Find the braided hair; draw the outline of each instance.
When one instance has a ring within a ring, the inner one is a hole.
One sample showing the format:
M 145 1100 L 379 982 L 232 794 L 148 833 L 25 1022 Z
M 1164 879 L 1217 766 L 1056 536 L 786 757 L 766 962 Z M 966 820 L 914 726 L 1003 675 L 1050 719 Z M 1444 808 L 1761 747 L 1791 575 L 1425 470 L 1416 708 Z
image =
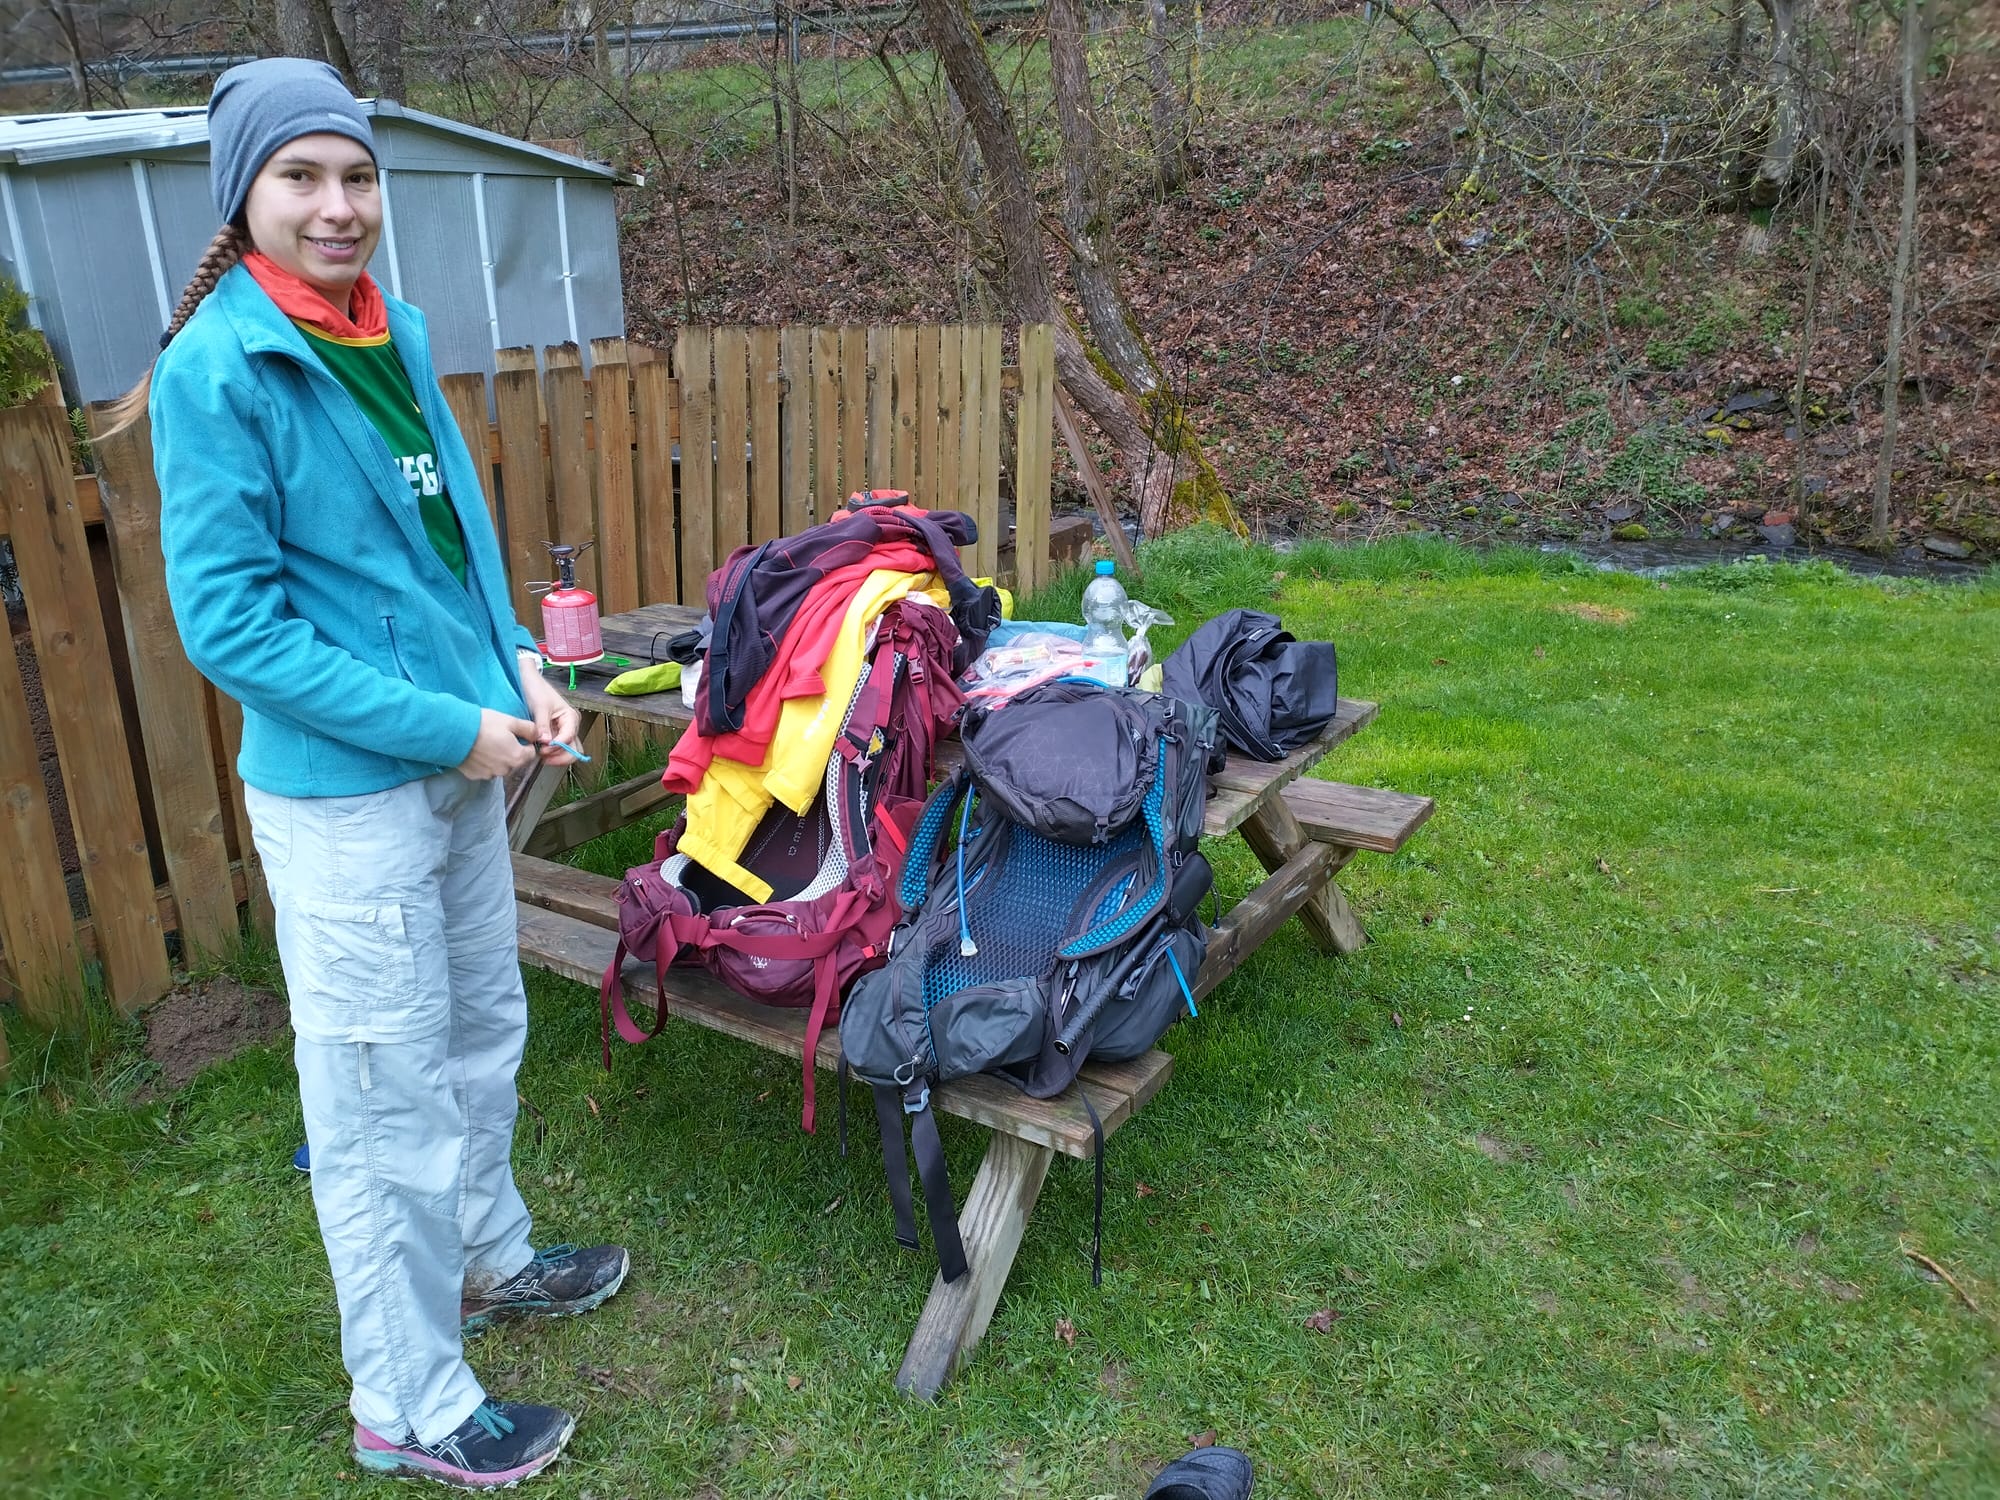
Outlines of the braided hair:
M 230 222 L 222 225 L 203 253 L 159 341 L 162 350 L 180 332 L 224 274 L 237 264 L 252 246 L 247 231 Z M 148 410 L 151 368 L 130 391 L 108 405 L 105 437 L 122 431 Z

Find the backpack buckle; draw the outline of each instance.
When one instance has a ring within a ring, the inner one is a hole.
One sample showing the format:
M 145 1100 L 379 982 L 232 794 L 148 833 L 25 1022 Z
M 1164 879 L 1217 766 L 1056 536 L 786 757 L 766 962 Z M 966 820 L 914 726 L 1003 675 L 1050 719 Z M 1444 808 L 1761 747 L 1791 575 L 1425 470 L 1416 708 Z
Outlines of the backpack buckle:
M 903 1110 L 906 1115 L 918 1115 L 928 1109 L 930 1104 L 930 1087 L 927 1081 L 913 1090 L 906 1093 L 903 1102 Z

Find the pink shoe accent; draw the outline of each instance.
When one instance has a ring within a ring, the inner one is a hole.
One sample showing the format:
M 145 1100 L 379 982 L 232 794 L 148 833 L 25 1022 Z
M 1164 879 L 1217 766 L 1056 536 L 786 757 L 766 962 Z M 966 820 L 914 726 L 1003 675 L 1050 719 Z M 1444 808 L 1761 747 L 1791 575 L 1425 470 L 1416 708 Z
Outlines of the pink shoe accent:
M 357 1423 L 354 1430 L 356 1457 L 376 1472 L 390 1472 L 397 1469 L 441 1476 L 468 1488 L 500 1488 L 510 1486 L 548 1466 L 562 1451 L 562 1444 L 527 1463 L 510 1470 L 484 1474 L 462 1469 L 436 1458 L 417 1447 L 398 1444 Z M 376 1454 L 392 1458 L 395 1462 L 387 1465 L 365 1456 Z

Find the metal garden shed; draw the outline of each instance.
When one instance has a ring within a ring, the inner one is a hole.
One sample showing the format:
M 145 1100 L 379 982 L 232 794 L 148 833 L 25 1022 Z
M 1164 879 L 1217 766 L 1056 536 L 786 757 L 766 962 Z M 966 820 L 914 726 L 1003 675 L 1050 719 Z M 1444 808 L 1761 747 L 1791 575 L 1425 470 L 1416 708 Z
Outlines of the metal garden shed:
M 362 103 L 373 122 L 386 205 L 383 239 L 370 268 L 387 290 L 426 312 L 439 373 L 494 371 L 494 350 L 623 335 L 624 321 L 613 187 L 630 179 L 606 166 L 381 100 Z M 56 350 L 71 404 L 108 399 L 130 387 L 147 366 L 186 280 L 217 227 L 209 190 L 206 111 L 183 108 L 0 118 L 0 268 L 29 294 L 31 315 Z

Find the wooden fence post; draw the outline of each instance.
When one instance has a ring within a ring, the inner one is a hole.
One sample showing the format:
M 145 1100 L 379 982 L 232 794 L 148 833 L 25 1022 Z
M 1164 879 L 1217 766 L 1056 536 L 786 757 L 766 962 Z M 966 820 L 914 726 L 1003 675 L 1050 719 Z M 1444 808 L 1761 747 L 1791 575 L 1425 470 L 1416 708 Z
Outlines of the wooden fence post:
M 892 330 L 891 413 L 891 486 L 908 492 L 914 501 L 921 490 L 917 468 L 920 377 L 918 366 L 918 329 L 912 325 L 899 325 Z
M 485 376 L 482 371 L 442 376 L 440 383 L 448 407 L 461 434 L 479 478 L 483 498 L 497 536 L 504 538 L 504 531 L 496 500 L 492 456 L 489 443 L 488 401 Z
M 784 535 L 795 534 L 813 523 L 812 445 L 813 441 L 812 411 L 814 388 L 811 354 L 813 330 L 791 324 L 780 331 L 782 399 L 779 406 L 781 466 L 780 526 Z
M 865 484 L 855 488 L 896 488 L 893 460 L 893 329 L 876 324 L 866 329 L 866 391 Z
M 62 769 L 108 992 L 118 1011 L 128 1014 L 166 992 L 171 980 L 133 773 L 116 697 L 105 680 L 110 656 L 70 466 L 70 432 L 64 411 L 41 405 L 0 411 L 0 481 Z
M 878 482 L 870 471 L 868 441 L 869 411 L 869 332 L 865 328 L 851 326 L 840 329 L 840 489 L 836 499 L 838 503 Z
M 683 328 L 679 334 L 675 364 L 678 376 L 681 407 L 680 484 L 681 597 L 684 602 L 699 605 L 705 598 L 706 581 L 718 561 L 714 506 L 714 392 L 711 368 L 711 335 L 706 328 Z
M 1015 555 L 1018 584 L 1023 593 L 1036 588 L 1050 576 L 1049 545 L 1054 384 L 1053 367 L 1053 331 L 1050 324 L 1023 325 L 1019 334 L 1021 389 L 1017 407 L 1015 481 Z
M 672 448 L 678 393 L 667 362 L 663 357 L 635 365 L 632 370 L 637 437 L 636 504 L 637 545 L 640 551 L 640 585 L 644 603 L 682 601 Z
M 844 494 L 840 481 L 841 443 L 840 409 L 841 393 L 841 347 L 839 329 L 819 326 L 812 331 L 813 385 L 812 417 L 813 521 L 824 522 L 838 506 Z
M 990 568 L 997 572 L 999 547 L 1005 537 L 999 500 L 999 452 L 1001 439 L 1002 373 L 1001 329 L 995 325 L 980 325 L 975 331 L 979 367 L 977 406 L 967 405 L 966 418 L 969 433 L 976 425 L 978 462 L 974 468 L 976 507 L 973 513 L 981 536 L 992 536 L 994 550 Z M 1020 549 L 1015 547 L 1017 582 L 1020 568 Z M 969 338 L 966 359 L 970 364 L 974 340 Z
M 627 348 L 623 339 L 602 339 L 592 341 L 592 406 L 596 444 L 599 575 L 602 582 L 602 607 L 606 614 L 627 612 L 645 602 L 640 594 L 632 411 Z
M 543 458 L 539 387 L 531 351 L 501 350 L 502 361 L 495 375 L 495 397 L 499 428 L 502 506 L 504 513 L 510 595 L 519 622 L 541 637 L 539 605 L 526 583 L 547 576 L 548 556 L 544 544 L 552 535 L 548 508 L 546 469 Z
M 0 897 L 0 944 L 24 1015 L 44 1030 L 74 1025 L 80 1017 L 81 958 L 57 840 L 12 637 L 0 651 L 0 863 L 9 873 Z
M 576 562 L 578 584 L 601 595 L 601 539 L 594 498 L 587 428 L 586 389 L 580 349 L 568 343 L 543 349 L 547 443 L 554 501 L 555 541 L 579 546 L 588 541 L 598 544 Z
M 712 331 L 714 366 L 714 542 L 716 566 L 722 564 L 735 548 L 751 540 L 748 477 L 746 453 L 749 441 L 749 331 L 741 327 L 718 327 Z
M 760 542 L 783 536 L 781 488 L 784 467 L 779 438 L 781 380 L 779 330 L 772 326 L 751 327 L 748 334 L 750 481 L 749 540 Z
M 201 677 L 184 654 L 167 594 L 161 538 L 161 502 L 154 473 L 150 429 L 143 420 L 107 437 L 103 406 L 90 411 L 110 551 L 120 603 L 161 847 L 185 951 L 216 956 L 232 946 L 240 933 Z

